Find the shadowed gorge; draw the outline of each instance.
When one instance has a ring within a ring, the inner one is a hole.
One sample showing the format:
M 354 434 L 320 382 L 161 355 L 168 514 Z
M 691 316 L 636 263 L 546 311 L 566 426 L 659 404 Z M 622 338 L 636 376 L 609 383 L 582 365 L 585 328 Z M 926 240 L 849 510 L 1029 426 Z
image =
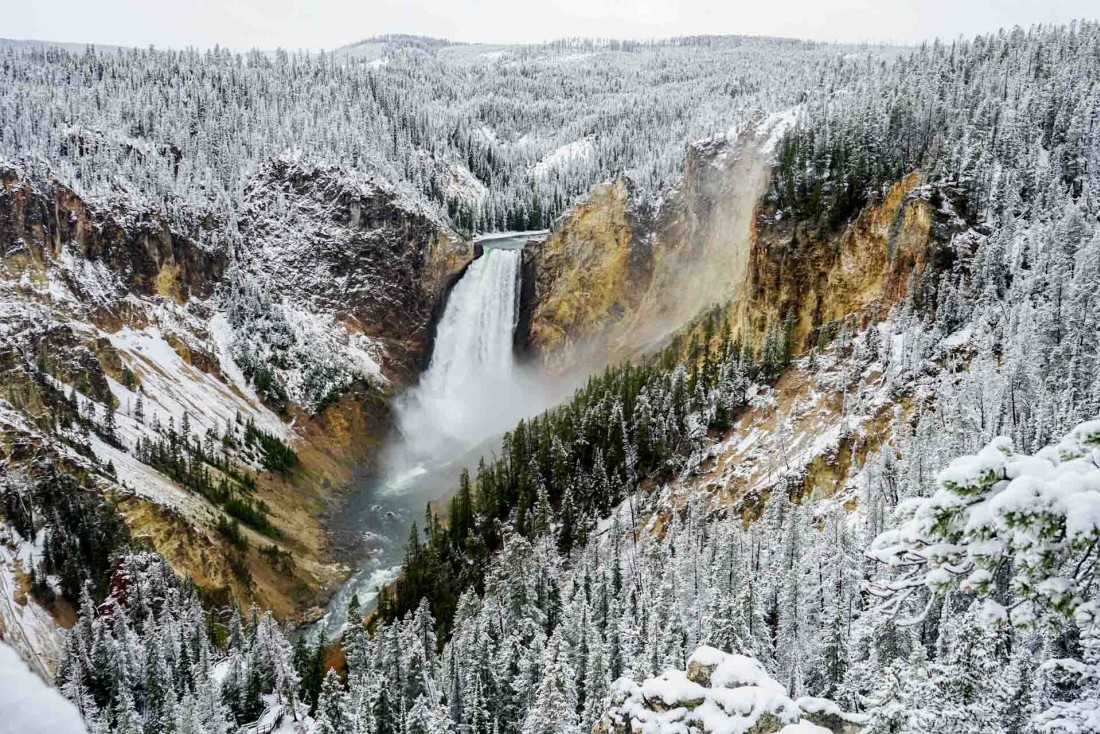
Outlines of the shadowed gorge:
M 402 545 L 426 505 L 450 494 L 461 472 L 473 468 L 481 452 L 516 422 L 543 409 L 559 398 L 567 387 L 561 380 L 544 379 L 535 371 L 519 366 L 514 355 L 515 331 L 518 319 L 522 251 L 532 238 L 524 233 L 479 241 L 482 254 L 474 260 L 451 289 L 436 330 L 431 361 L 418 382 L 394 400 L 394 427 L 383 447 L 375 469 L 358 480 L 335 528 L 350 546 L 363 545 L 367 555 L 351 579 L 331 601 L 324 621 L 336 632 L 345 624 L 347 604 L 354 595 L 364 613 L 373 609 L 379 588 L 395 580 L 402 563 Z

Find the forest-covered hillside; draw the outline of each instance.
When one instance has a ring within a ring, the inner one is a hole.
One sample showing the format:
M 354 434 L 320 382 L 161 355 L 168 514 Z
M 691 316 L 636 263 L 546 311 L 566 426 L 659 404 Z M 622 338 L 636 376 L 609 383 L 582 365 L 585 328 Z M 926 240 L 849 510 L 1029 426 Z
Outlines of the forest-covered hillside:
M 635 44 L 563 43 L 491 50 L 472 46 L 438 46 L 403 37 L 381 41 L 370 59 L 355 55 L 134 50 L 78 53 L 55 49 L 0 48 L 0 157 L 28 159 L 54 167 L 83 194 L 112 201 L 133 197 L 164 207 L 176 221 L 191 222 L 209 213 L 229 219 L 251 174 L 266 158 L 289 152 L 379 176 L 449 217 L 463 231 L 540 229 L 594 184 L 622 170 L 631 174 L 652 196 L 675 181 L 687 142 L 738 128 L 754 111 L 796 107 L 814 90 L 842 87 L 855 75 L 899 53 L 891 48 L 842 47 L 793 41 L 729 37 Z
M 192 228 L 202 212 L 234 222 L 246 173 L 285 148 L 372 171 L 461 230 L 538 226 L 565 210 L 589 185 L 624 170 L 659 204 L 672 191 L 688 140 L 725 133 L 757 113 L 793 111 L 794 125 L 775 143 L 770 183 L 756 210 L 756 227 L 792 226 L 790 244 L 758 257 L 798 258 L 809 242 L 836 243 L 900 181 L 930 220 L 929 253 L 911 264 L 904 295 L 816 323 L 796 341 L 794 316 L 774 318 L 757 333 L 735 330 L 726 293 L 657 353 L 593 377 L 563 405 L 516 426 L 474 475 L 462 474 L 443 517 L 431 510 L 407 542 L 404 574 L 366 621 L 354 600 L 347 629 L 297 637 L 265 612 L 213 605 L 127 532 L 111 503 L 58 479 L 31 494 L 7 491 L 3 508 L 6 532 L 28 537 L 47 515 L 73 542 L 47 531 L 46 557 L 29 565 L 80 607 L 59 659 L 55 680 L 94 732 L 228 732 L 251 722 L 281 719 L 284 730 L 366 734 L 811 733 L 1076 733 L 1100 730 L 1100 28 L 1083 23 L 1009 31 L 913 49 L 862 48 L 731 38 L 634 45 L 567 44 L 497 50 L 390 39 L 369 52 L 314 56 L 138 51 L 110 55 L 7 49 L 0 58 L 0 154 L 52 169 L 90 197 L 116 205 L 130 197 L 162 206 L 167 220 Z M 885 259 L 893 258 L 900 218 L 886 226 Z M 81 558 L 88 572 L 66 573 Z

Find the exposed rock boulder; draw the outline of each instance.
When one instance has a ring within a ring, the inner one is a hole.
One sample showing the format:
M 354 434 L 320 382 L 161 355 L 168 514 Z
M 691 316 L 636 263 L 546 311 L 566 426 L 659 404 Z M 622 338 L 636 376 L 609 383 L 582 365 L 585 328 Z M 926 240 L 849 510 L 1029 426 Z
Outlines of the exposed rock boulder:
M 825 699 L 791 699 L 782 685 L 770 677 L 759 662 L 743 655 L 728 654 L 704 645 L 689 658 L 687 671 L 670 670 L 639 685 L 626 677 L 614 682 L 610 696 L 610 707 L 595 726 L 594 734 L 743 734 L 848 734 L 859 730 L 860 717 L 843 713 L 834 703 Z
M 797 701 L 804 720 L 838 734 L 858 734 L 863 728 L 867 720 L 866 715 L 846 713 L 834 702 L 828 699 L 815 697 L 801 697 Z

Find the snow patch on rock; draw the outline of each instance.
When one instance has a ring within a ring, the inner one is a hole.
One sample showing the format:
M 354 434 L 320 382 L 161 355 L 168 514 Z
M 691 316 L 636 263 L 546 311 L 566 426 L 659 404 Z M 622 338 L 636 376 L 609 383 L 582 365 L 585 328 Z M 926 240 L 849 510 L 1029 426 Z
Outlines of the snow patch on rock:
M 670 670 L 640 684 L 628 678 L 621 678 L 612 685 L 609 708 L 595 727 L 596 734 L 682 734 L 695 733 L 718 734 L 765 734 L 777 732 L 784 734 L 831 734 L 829 730 L 811 720 L 818 715 L 832 715 L 847 723 L 855 723 L 855 719 L 843 713 L 836 704 L 825 699 L 805 699 L 805 708 L 788 696 L 784 686 L 769 675 L 759 661 L 745 655 L 725 653 L 713 647 L 702 646 L 689 657 L 687 671 Z

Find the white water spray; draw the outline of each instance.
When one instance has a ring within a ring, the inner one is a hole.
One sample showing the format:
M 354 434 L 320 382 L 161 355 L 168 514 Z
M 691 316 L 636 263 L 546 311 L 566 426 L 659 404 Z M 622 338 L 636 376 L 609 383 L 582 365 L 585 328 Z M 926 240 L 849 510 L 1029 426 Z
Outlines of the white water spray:
M 432 359 L 418 386 L 405 395 L 398 403 L 399 424 L 405 444 L 414 457 L 433 456 L 471 448 L 484 439 L 509 428 L 529 407 L 513 355 L 513 338 L 519 312 L 519 272 L 522 252 L 517 249 L 487 248 L 482 256 L 474 261 L 452 291 L 439 324 Z
M 439 324 L 432 358 L 418 385 L 395 401 L 399 434 L 388 444 L 377 472 L 362 484 L 340 521 L 353 527 L 372 549 L 371 555 L 331 601 L 325 618 L 331 632 L 345 624 L 347 602 L 354 592 L 366 610 L 375 604 L 377 587 L 395 578 L 400 568 L 404 540 L 413 521 L 422 516 L 425 505 L 455 489 L 461 467 L 471 468 L 477 457 L 494 449 L 491 441 L 523 419 L 561 400 L 572 389 L 569 382 L 552 381 L 517 364 L 512 349 L 519 313 L 521 248 L 527 237 L 516 236 L 496 240 L 469 267 L 452 291 Z

